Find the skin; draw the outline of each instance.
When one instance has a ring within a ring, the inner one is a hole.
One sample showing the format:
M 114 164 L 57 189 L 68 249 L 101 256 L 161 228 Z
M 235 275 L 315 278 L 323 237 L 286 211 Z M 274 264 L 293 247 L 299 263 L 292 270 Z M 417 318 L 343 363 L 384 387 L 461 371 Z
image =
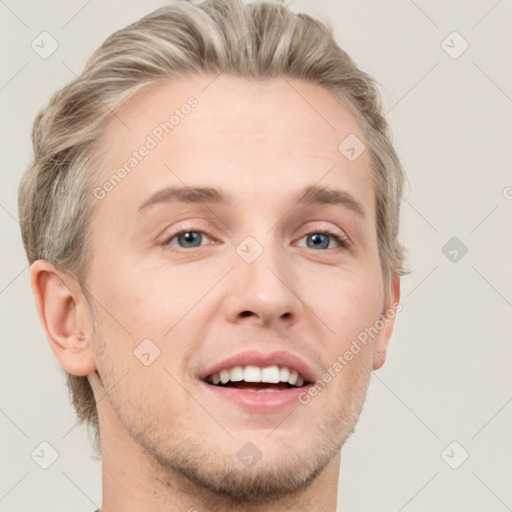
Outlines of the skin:
M 95 310 L 91 312 L 80 284 L 42 259 L 31 265 L 31 281 L 41 321 L 52 349 L 63 368 L 74 375 L 88 375 L 98 406 L 103 454 L 103 511 L 283 511 L 287 510 L 336 511 L 341 446 L 353 430 L 361 410 L 372 370 L 382 367 L 394 323 L 392 319 L 307 405 L 298 404 L 271 414 L 251 413 L 206 394 L 199 384 L 198 374 L 218 361 L 246 349 L 287 351 L 306 360 L 319 378 L 350 346 L 355 337 L 399 301 L 398 276 L 394 276 L 393 294 L 386 298 L 377 248 L 374 192 L 368 150 L 351 163 L 337 147 L 351 133 L 365 140 L 353 116 L 333 94 L 319 86 L 295 79 L 256 81 L 221 75 L 217 78 L 200 76 L 152 85 L 124 105 L 101 138 L 105 157 L 97 182 L 100 187 L 145 140 L 149 133 L 192 95 L 199 103 L 105 198 L 96 202 L 92 223 L 92 261 L 86 285 Z M 161 187 L 184 186 L 217 186 L 233 197 L 231 205 L 170 202 L 155 205 L 138 217 L 138 207 Z M 297 206 L 295 197 L 307 185 L 329 186 L 348 192 L 364 206 L 365 218 L 342 205 Z M 132 351 L 148 337 L 160 349 L 160 356 L 145 367 Z M 235 250 L 248 235 L 252 236 L 264 250 L 250 265 Z M 262 455 L 256 465 L 247 468 L 237 459 L 237 452 L 250 441 Z M 325 246 L 313 246 L 310 239 L 328 227 L 351 244 L 347 250 L 327 235 Z M 204 232 L 200 247 L 174 237 L 167 247 L 159 244 L 184 230 Z

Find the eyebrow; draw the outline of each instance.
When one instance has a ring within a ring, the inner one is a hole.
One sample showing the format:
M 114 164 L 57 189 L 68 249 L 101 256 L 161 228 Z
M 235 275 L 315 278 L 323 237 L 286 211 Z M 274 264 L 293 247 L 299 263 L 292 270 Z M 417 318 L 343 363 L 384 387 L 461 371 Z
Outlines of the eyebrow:
M 211 187 L 167 187 L 157 192 L 148 198 L 139 208 L 138 213 L 140 214 L 151 206 L 160 203 L 178 202 L 193 203 L 209 203 L 226 204 L 230 203 L 230 198 L 219 189 Z
M 138 213 L 141 214 L 151 206 L 161 203 L 177 202 L 194 203 L 231 204 L 231 197 L 218 188 L 210 187 L 187 187 L 169 187 L 162 189 L 151 196 L 139 207 Z M 349 192 L 327 187 L 309 186 L 300 192 L 296 199 L 296 203 L 302 205 L 341 205 L 353 211 L 363 218 L 367 216 L 362 204 L 353 196 Z
M 309 186 L 302 191 L 298 197 L 297 201 L 299 204 L 320 205 L 330 204 L 337 205 L 342 205 L 358 214 L 360 216 L 364 218 L 366 217 L 366 213 L 362 204 L 352 195 L 346 191 L 327 187 Z

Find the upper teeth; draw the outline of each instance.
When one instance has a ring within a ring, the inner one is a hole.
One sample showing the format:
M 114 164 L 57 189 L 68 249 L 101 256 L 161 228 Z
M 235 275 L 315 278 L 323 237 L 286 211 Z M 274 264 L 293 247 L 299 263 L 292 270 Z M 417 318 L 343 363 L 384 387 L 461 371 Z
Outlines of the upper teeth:
M 207 380 L 216 385 L 220 383 L 224 384 L 230 381 L 235 382 L 243 381 L 251 383 L 256 383 L 260 382 L 269 383 L 277 383 L 282 382 L 299 387 L 304 384 L 304 378 L 295 370 L 287 367 L 269 366 L 261 368 L 256 366 L 249 365 L 244 367 L 238 366 L 228 369 L 223 369 L 219 372 L 212 375 Z

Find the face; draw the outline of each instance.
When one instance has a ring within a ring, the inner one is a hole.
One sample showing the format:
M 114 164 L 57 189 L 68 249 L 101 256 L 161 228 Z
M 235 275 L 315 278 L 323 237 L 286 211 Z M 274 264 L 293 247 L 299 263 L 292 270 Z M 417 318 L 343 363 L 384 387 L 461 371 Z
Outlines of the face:
M 101 140 L 105 156 L 95 192 L 97 199 L 92 220 L 92 260 L 86 288 L 94 298 L 97 325 L 94 332 L 96 368 L 108 395 L 108 404 L 127 434 L 164 473 L 180 475 L 208 489 L 238 498 L 283 494 L 306 487 L 334 459 L 353 428 L 362 406 L 372 368 L 379 366 L 377 351 L 383 352 L 391 329 L 382 329 L 349 358 L 344 356 L 363 331 L 374 325 L 386 308 L 376 236 L 374 191 L 368 150 L 352 162 L 337 148 L 350 133 L 365 140 L 354 118 L 336 97 L 319 86 L 295 80 L 253 81 L 221 75 L 217 78 L 200 76 L 178 82 L 154 84 L 136 96 L 120 110 Z M 321 389 L 311 393 L 315 381 L 325 382 Z

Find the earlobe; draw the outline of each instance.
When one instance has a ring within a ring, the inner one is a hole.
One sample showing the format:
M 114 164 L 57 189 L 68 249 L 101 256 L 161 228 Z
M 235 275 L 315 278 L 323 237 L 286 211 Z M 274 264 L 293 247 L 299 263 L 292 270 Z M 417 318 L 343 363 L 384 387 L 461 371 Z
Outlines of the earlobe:
M 32 291 L 35 299 L 38 315 L 50 347 L 64 369 L 69 373 L 80 376 L 89 374 L 96 369 L 92 348 L 84 333 L 85 326 L 79 325 L 78 318 L 83 318 L 82 310 L 87 304 L 78 284 L 67 275 L 65 279 L 54 265 L 45 260 L 37 260 L 30 266 L 30 276 Z
M 385 361 L 389 342 L 394 326 L 395 317 L 400 308 L 398 305 L 400 298 L 400 276 L 396 272 L 393 276 L 392 291 L 389 296 L 380 319 L 382 327 L 378 335 L 375 350 L 373 365 L 373 369 L 376 370 L 382 367 Z

